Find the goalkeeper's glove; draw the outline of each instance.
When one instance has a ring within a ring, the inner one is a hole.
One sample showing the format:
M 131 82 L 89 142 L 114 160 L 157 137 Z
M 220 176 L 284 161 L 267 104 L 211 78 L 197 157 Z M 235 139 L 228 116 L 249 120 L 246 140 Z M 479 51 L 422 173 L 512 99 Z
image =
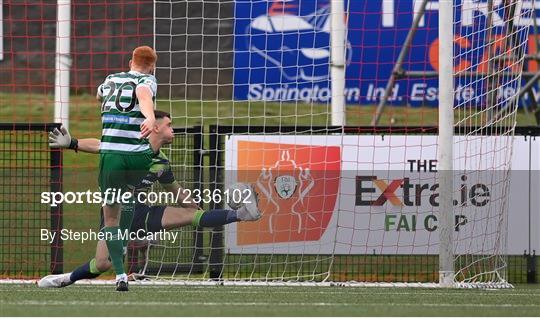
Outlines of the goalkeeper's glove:
M 49 144 L 50 148 L 59 148 L 63 149 L 66 148 L 73 149 L 77 152 L 78 146 L 78 139 L 72 138 L 68 130 L 64 127 L 62 125 L 59 131 L 57 127 L 49 133 Z

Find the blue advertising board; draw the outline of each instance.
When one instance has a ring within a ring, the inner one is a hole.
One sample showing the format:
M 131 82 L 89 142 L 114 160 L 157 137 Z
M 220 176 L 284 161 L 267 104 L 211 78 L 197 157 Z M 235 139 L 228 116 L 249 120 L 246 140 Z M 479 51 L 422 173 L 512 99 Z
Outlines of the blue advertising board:
M 234 95 L 236 100 L 297 101 L 326 103 L 330 101 L 330 0 L 325 0 L 235 0 L 235 14 Z M 422 0 L 348 0 L 346 21 L 348 30 L 346 55 L 347 59 L 345 96 L 348 104 L 373 105 L 380 100 L 418 8 Z M 457 58 L 454 70 L 480 72 L 486 71 L 488 57 L 485 42 L 488 33 L 481 26 L 486 23 L 487 1 L 461 0 L 456 15 L 461 24 L 456 26 L 455 50 Z M 432 72 L 438 69 L 438 1 L 429 1 L 426 12 L 414 37 L 410 51 L 403 65 L 403 70 Z M 389 98 L 390 104 L 418 106 L 437 106 L 437 78 L 433 76 L 403 79 L 396 82 Z M 469 79 L 456 81 L 456 103 L 471 102 L 480 107 L 485 104 L 486 83 Z M 495 0 L 495 7 L 493 36 L 500 41 L 504 28 L 505 10 L 501 0 Z M 514 21 L 519 31 L 516 41 L 523 47 L 516 50 L 537 51 L 533 40 L 521 38 L 525 35 L 523 24 L 530 24 L 531 19 L 521 19 Z M 512 95 L 517 89 L 516 77 L 499 79 L 499 100 Z M 539 70 L 536 62 L 525 61 L 525 69 L 531 71 Z M 525 1 L 517 10 L 528 10 L 533 3 Z M 540 91 L 534 88 L 535 99 L 540 100 Z M 540 0 L 535 6 L 540 17 Z

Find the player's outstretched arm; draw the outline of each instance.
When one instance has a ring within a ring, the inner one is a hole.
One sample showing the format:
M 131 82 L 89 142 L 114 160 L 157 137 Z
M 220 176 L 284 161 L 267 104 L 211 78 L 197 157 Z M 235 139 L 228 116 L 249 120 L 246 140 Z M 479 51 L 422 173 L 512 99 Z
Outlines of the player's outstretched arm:
M 79 139 L 72 138 L 69 132 L 66 128 L 62 126 L 59 130 L 56 128 L 49 133 L 49 146 L 52 148 L 57 148 L 64 149 L 66 148 L 89 153 L 99 153 L 100 143 L 99 139 L 91 138 L 83 139 L 77 140 Z
M 142 122 L 141 127 L 141 137 L 144 138 L 148 136 L 152 131 L 154 129 L 155 121 L 154 109 L 151 90 L 147 85 L 143 85 L 136 88 L 136 94 L 139 104 L 141 112 L 145 117 L 146 119 Z

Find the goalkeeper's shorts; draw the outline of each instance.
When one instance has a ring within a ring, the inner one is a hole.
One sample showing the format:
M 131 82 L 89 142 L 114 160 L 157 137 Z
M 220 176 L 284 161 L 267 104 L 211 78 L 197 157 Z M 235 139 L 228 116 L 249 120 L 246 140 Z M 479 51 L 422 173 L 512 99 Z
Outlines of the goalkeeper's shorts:
M 149 152 L 129 154 L 104 153 L 100 154 L 99 187 L 107 204 L 120 203 L 118 196 L 126 192 L 131 192 L 133 187 L 139 184 L 148 173 L 152 163 L 152 154 L 150 150 Z M 107 189 L 110 192 L 106 193 Z
M 135 207 L 134 216 L 129 228 L 129 232 L 136 232 L 142 229 L 148 232 L 156 232 L 163 229 L 161 222 L 166 206 L 150 206 L 143 204 L 136 203 Z M 100 230 L 104 229 L 104 220 L 103 209 L 101 209 L 100 216 Z

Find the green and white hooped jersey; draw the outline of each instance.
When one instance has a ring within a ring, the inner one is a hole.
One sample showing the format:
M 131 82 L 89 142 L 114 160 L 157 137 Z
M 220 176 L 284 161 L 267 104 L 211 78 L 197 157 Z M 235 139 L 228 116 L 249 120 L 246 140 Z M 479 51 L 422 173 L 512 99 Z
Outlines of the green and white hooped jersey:
M 150 148 L 148 140 L 140 138 L 140 124 L 146 119 L 141 111 L 135 92 L 137 87 L 143 85 L 149 87 L 152 93 L 152 99 L 155 100 L 157 89 L 157 83 L 156 79 L 153 75 L 140 73 L 135 71 L 128 71 L 109 75 L 105 80 L 98 88 L 98 95 L 102 97 L 101 113 L 102 119 L 102 135 L 100 147 L 100 153 L 136 153 L 147 152 Z

